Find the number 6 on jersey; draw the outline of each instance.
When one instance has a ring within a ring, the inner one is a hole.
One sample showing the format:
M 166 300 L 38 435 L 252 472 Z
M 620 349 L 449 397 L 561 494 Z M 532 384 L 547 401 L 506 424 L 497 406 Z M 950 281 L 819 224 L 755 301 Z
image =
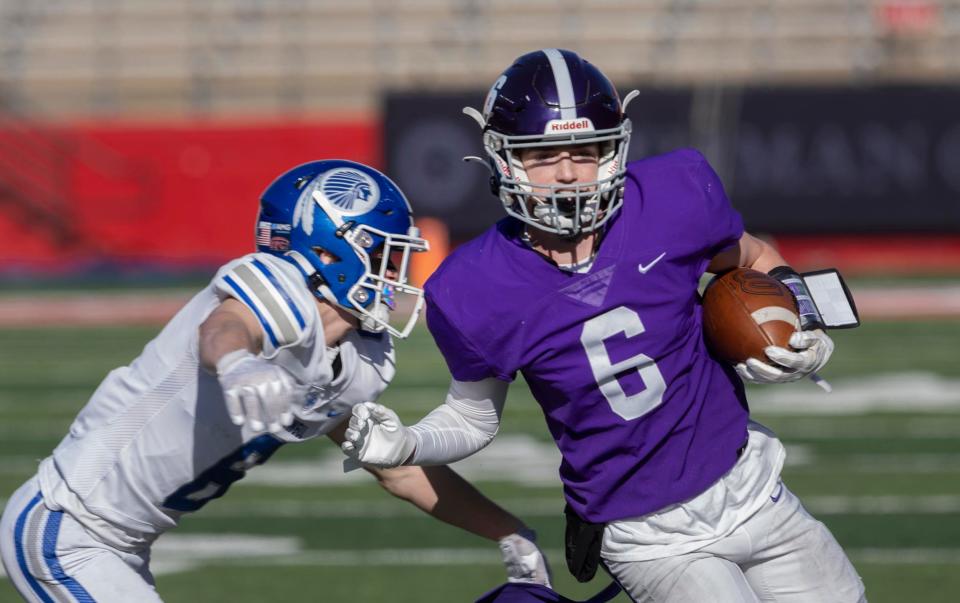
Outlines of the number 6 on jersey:
M 601 392 L 614 412 L 625 420 L 632 420 L 647 414 L 662 403 L 666 384 L 660 371 L 653 359 L 643 353 L 639 353 L 616 363 L 612 363 L 604 345 L 605 340 L 619 333 L 623 333 L 628 338 L 638 336 L 644 332 L 645 328 L 638 314 L 627 307 L 620 306 L 584 323 L 580 339 L 585 351 L 595 379 Z M 645 390 L 627 396 L 616 376 L 634 367 L 645 384 Z

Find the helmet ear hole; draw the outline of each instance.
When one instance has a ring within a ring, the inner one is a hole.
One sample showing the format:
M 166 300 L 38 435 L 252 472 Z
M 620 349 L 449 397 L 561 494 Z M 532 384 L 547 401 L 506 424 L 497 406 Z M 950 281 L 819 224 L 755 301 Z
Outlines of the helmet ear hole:
M 494 196 L 499 196 L 500 192 L 500 181 L 499 177 L 495 176 L 491 176 L 489 180 L 490 190 Z
M 323 248 L 318 246 L 313 246 L 312 250 L 321 260 L 325 264 L 329 265 L 330 264 L 339 263 L 341 260 L 341 258 Z

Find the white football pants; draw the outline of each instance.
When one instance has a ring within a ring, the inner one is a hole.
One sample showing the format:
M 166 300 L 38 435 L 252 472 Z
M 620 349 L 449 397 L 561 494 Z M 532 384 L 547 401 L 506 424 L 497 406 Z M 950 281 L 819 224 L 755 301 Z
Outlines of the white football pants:
M 866 603 L 863 583 L 842 549 L 828 529 L 805 510 L 796 496 L 783 485 L 782 493 L 767 501 L 762 508 L 728 536 L 699 550 L 690 553 L 654 560 L 621 562 L 604 560 L 604 565 L 634 601 L 646 603 L 731 603 L 752 602 L 801 603 Z
M 6 573 L 22 597 L 27 601 L 46 603 L 76 602 L 81 603 L 118 603 L 122 602 L 157 603 L 161 601 L 148 568 L 149 550 L 138 555 L 121 552 L 94 539 L 67 513 L 49 510 L 44 503 L 35 478 L 31 478 L 9 499 L 0 520 L 0 552 Z

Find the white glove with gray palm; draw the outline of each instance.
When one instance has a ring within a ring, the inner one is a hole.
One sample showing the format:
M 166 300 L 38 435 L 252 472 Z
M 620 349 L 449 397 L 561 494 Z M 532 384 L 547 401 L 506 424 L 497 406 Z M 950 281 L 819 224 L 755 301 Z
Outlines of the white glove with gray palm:
M 821 329 L 806 331 L 797 331 L 790 337 L 789 344 L 793 350 L 777 346 L 769 346 L 763 351 L 772 363 L 751 358 L 742 363 L 735 365 L 735 369 L 743 380 L 753 383 L 784 383 L 798 380 L 819 370 L 827 363 L 834 349 L 834 341 Z
M 534 583 L 551 587 L 551 572 L 545 557 L 536 543 L 536 533 L 526 527 L 499 540 L 499 545 L 508 576 L 508 582 L 515 583 Z
M 416 439 L 410 429 L 402 424 L 397 414 L 392 410 L 380 404 L 372 402 L 364 402 L 354 406 L 345 435 L 345 440 L 341 445 L 343 452 L 362 463 L 382 468 L 389 468 L 401 465 L 411 457 L 416 447 Z
M 248 422 L 251 431 L 266 431 L 275 433 L 292 423 L 296 407 L 303 402 L 308 388 L 298 382 L 294 376 L 281 367 L 242 348 L 226 354 L 216 363 L 217 377 L 222 388 L 226 407 L 232 422 L 238 426 Z

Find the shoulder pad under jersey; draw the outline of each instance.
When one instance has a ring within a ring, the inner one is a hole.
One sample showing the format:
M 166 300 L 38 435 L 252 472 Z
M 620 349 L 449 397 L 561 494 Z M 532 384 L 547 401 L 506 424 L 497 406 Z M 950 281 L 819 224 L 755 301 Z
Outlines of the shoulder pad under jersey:
M 233 297 L 251 309 L 259 321 L 264 333 L 264 356 L 271 357 L 279 349 L 302 341 L 312 320 L 313 298 L 303 282 L 303 277 L 292 265 L 265 254 L 252 254 L 224 267 L 216 277 L 214 286 L 220 297 Z

